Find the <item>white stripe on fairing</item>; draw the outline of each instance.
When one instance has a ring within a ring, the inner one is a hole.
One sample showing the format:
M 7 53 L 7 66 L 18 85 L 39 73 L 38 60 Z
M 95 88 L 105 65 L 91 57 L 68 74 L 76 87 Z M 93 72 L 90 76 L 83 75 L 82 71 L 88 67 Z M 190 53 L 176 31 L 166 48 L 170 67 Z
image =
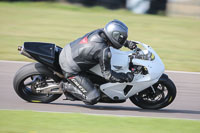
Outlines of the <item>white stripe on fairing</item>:
M 175 71 L 167 70 L 164 72 L 170 73 L 174 73 L 187 74 L 200 74 L 200 72 L 193 72 L 179 71 Z M 25 64 L 30 63 L 32 62 L 18 61 L 10 61 L 4 60 L 0 60 L 0 63 L 16 63 Z
M 62 112 L 50 111 L 46 111 L 30 110 L 26 110 L 10 109 L 0 109 L 1 112 L 1 110 L 4 111 L 8 110 L 13 111 L 32 111 L 37 112 L 52 113 L 62 113 L 71 114 L 69 113 L 78 114 L 88 115 L 101 116 L 106 116 L 110 117 L 108 116 L 117 117 L 128 117 L 143 118 L 148 118 L 161 119 L 165 119 L 180 120 L 189 120 L 200 121 L 199 119 L 193 119 L 185 118 L 181 118 L 165 117 L 157 117 L 145 116 L 141 116 L 137 115 L 139 116 L 126 115 L 122 115 L 106 114 L 100 114 L 90 113 L 86 113 L 80 112 L 82 113 L 78 112 Z

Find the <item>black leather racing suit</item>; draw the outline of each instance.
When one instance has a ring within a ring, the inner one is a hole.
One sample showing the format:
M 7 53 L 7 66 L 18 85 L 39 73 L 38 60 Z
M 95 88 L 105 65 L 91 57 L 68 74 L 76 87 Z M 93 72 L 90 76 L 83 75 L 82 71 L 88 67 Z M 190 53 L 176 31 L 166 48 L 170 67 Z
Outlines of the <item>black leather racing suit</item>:
M 105 79 L 110 81 L 111 82 L 127 82 L 127 75 L 124 73 L 115 73 L 117 72 L 111 70 L 111 63 L 110 65 L 111 54 L 109 46 L 105 37 L 102 29 L 98 29 L 89 33 L 65 46 L 61 52 L 59 60 L 60 65 L 66 78 L 72 83 L 67 85 L 67 92 L 69 92 L 76 97 L 84 101 L 92 104 L 97 102 L 98 99 L 100 94 L 93 84 L 85 74 L 81 73 L 87 70 L 88 70 L 98 64 L 100 64 L 101 70 L 103 75 Z M 74 88 L 72 87 L 76 87 L 76 89 Z

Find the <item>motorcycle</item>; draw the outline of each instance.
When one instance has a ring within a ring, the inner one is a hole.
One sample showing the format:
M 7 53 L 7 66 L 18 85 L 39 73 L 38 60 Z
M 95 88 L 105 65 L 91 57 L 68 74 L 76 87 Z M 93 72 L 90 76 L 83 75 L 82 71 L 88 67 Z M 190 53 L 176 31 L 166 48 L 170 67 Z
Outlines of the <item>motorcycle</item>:
M 90 79 L 99 90 L 101 94 L 99 102 L 108 103 L 122 103 L 129 99 L 130 99 L 132 103 L 139 107 L 143 109 L 159 109 L 163 108 L 167 106 L 173 102 L 176 96 L 176 87 L 173 82 L 164 72 L 165 68 L 163 62 L 154 50 L 149 46 L 141 42 L 135 41 L 139 47 L 134 50 L 130 51 L 121 51 L 110 47 L 112 55 L 111 62 L 111 69 L 117 72 L 132 72 L 135 76 L 132 82 L 126 83 L 111 83 L 107 81 L 103 78 L 99 64 L 90 69 L 86 73 Z M 17 71 L 14 78 L 13 82 L 13 86 L 18 96 L 25 100 L 29 102 L 34 102 L 49 103 L 59 98 L 63 93 L 62 82 L 70 82 L 65 79 L 59 64 L 59 55 L 62 49 L 61 47 L 55 45 L 50 43 L 32 42 L 25 42 L 23 45 L 18 47 L 18 51 L 23 55 L 38 62 L 35 63 L 31 63 L 24 66 Z

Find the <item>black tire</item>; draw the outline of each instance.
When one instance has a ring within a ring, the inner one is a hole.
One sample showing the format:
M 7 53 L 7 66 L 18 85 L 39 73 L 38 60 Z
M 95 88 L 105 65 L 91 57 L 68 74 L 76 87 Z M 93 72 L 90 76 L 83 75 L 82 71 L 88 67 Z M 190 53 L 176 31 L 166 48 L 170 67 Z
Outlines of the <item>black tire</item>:
M 49 70 L 43 65 L 39 63 L 31 63 L 24 66 L 17 71 L 13 80 L 13 86 L 15 91 L 18 95 L 20 97 L 25 100 L 29 102 L 33 102 L 48 103 L 53 101 L 59 98 L 62 94 L 54 94 L 48 95 L 42 94 L 38 94 L 27 90 L 27 86 L 24 85 L 24 83 L 26 79 L 31 77 L 35 75 L 39 75 L 46 76 L 50 77 L 53 81 L 57 82 L 51 71 Z
M 159 99 L 161 100 L 155 101 L 150 101 L 146 100 L 149 98 L 144 99 L 144 95 L 152 95 L 153 92 L 152 91 L 151 87 L 148 88 L 141 92 L 140 92 L 137 94 L 131 97 L 130 98 L 130 99 L 132 102 L 133 103 L 137 106 L 143 109 L 159 109 L 163 108 L 167 106 L 173 102 L 176 96 L 176 88 L 173 82 L 168 78 L 167 79 L 158 81 L 157 83 L 152 86 L 155 88 L 155 91 L 160 91 L 157 93 L 162 93 L 162 91 L 158 89 L 159 85 L 164 86 L 166 86 L 163 88 L 166 88 L 168 92 L 166 96 L 165 96 L 162 94 L 163 98 Z

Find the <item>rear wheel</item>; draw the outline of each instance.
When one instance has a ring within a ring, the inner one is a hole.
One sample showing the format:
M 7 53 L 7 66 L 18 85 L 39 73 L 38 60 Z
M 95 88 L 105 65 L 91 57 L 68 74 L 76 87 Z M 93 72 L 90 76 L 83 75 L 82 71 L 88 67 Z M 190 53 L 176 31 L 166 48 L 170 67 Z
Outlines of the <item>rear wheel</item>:
M 39 63 L 32 63 L 27 65 L 26 65 L 19 69 L 15 75 L 13 82 L 13 86 L 17 94 L 23 99 L 29 102 L 37 102 L 48 103 L 53 101 L 57 99 L 62 95 L 60 94 L 52 94 L 46 95 L 48 94 L 42 94 L 36 91 L 36 88 L 40 87 L 44 87 L 50 85 L 50 84 L 54 84 L 57 82 L 55 78 L 51 72 L 43 65 Z
M 176 96 L 176 88 L 173 82 L 168 78 L 168 79 L 160 81 L 157 82 L 157 83 L 141 92 L 140 92 L 135 95 L 131 97 L 130 98 L 131 101 L 136 105 L 141 108 L 146 109 L 160 109 L 165 107 L 172 103 Z

